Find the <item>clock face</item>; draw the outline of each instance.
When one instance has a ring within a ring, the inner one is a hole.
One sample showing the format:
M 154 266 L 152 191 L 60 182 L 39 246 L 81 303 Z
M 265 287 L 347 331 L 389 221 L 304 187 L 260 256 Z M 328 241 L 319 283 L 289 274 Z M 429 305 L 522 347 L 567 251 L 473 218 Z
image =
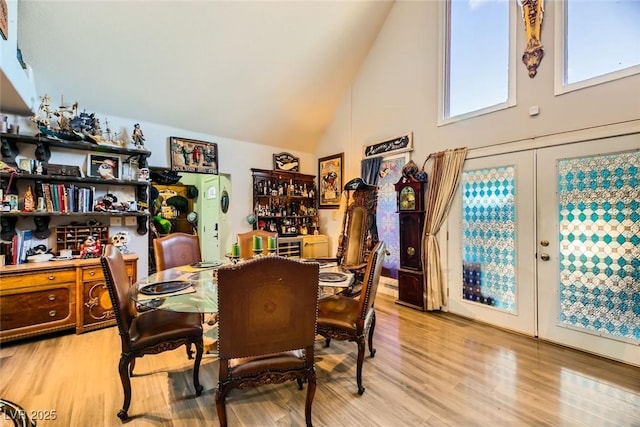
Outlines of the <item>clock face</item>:
M 415 192 L 412 187 L 403 187 L 400 192 L 399 197 L 399 210 L 416 210 L 416 201 Z

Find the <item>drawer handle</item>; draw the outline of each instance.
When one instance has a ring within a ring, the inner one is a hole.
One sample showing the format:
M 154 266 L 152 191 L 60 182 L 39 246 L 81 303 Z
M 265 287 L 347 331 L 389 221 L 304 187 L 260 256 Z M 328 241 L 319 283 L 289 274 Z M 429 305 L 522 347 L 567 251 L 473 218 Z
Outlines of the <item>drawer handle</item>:
M 53 280 L 55 279 L 55 275 L 49 275 L 48 278 L 49 280 Z
M 56 298 L 57 297 L 53 294 L 50 294 L 48 297 L 49 301 L 54 301 Z
M 56 310 L 50 310 L 48 314 L 49 314 L 50 317 L 55 317 L 57 313 Z
M 95 276 L 95 271 L 90 271 L 89 274 L 91 276 Z

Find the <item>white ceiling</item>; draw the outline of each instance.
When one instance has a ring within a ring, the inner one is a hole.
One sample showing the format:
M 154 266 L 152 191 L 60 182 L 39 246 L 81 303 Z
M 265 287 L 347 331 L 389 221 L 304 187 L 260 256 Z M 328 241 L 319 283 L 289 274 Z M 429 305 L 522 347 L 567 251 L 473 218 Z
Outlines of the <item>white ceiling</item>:
M 63 94 L 66 102 L 79 102 L 80 109 L 166 125 L 222 137 L 299 150 L 313 152 L 375 39 L 393 3 L 387 0 L 369 1 L 177 1 L 146 0 L 128 1 L 50 1 L 20 0 L 18 39 L 25 61 L 33 67 L 38 95 L 48 94 L 55 101 Z

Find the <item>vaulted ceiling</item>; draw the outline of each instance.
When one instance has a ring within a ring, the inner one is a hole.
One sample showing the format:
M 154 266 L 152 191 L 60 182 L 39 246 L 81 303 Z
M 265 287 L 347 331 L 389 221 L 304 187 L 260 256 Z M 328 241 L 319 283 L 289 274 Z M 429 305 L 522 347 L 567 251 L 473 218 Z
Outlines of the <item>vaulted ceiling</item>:
M 80 109 L 166 125 L 222 137 L 313 152 L 374 41 L 392 5 L 393 1 L 329 1 L 177 1 L 144 0 L 130 1 L 52 1 L 20 0 L 18 39 L 25 60 L 33 67 L 38 95 L 48 94 L 55 101 L 63 94 L 67 102 L 79 102 Z

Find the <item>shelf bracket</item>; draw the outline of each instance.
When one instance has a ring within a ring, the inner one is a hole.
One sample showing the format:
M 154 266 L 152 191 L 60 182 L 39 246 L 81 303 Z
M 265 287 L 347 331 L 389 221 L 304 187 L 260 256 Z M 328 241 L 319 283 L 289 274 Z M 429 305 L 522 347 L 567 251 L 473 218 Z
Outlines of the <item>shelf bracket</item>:
M 1 153 L 3 161 L 7 163 L 15 163 L 15 158 L 18 154 L 17 146 L 14 140 L 2 137 L 1 140 Z

